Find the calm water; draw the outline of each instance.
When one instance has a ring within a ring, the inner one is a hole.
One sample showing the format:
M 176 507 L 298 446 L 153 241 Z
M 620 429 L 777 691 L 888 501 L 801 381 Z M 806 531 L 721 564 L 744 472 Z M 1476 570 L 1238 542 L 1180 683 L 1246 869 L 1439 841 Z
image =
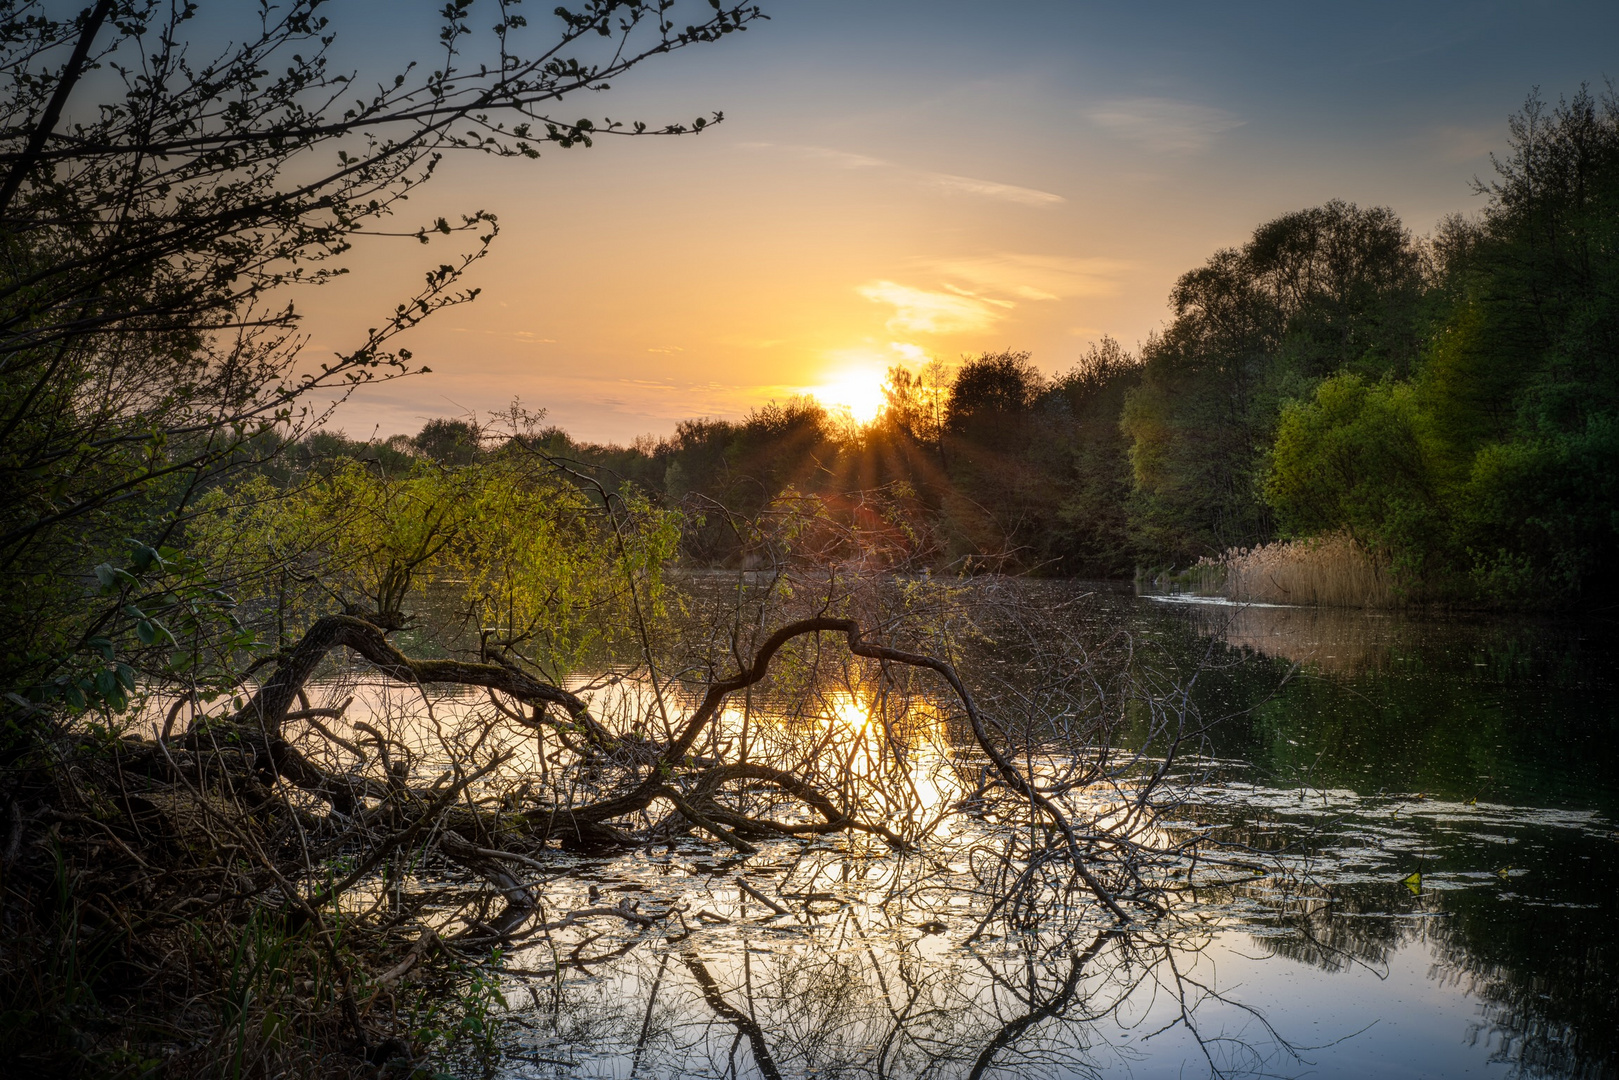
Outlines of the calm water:
M 1195 689 L 1204 716 L 1226 715 L 1186 782 L 1195 785 L 1173 826 L 1210 832 L 1269 868 L 1262 878 L 1185 892 L 1168 917 L 1121 932 L 1082 910 L 1028 934 L 974 936 L 984 905 L 961 881 L 976 838 L 970 818 L 950 827 L 937 854 L 903 859 L 852 837 L 769 845 L 745 859 L 696 841 L 607 860 L 560 857 L 544 896 L 551 912 L 626 901 L 642 912 L 682 911 L 645 928 L 609 918 L 511 954 L 505 992 L 517 1028 L 502 1068 L 507 1077 L 933 1077 L 1008 1076 L 1610 1077 L 1619 1075 L 1619 748 L 1612 630 L 1597 624 L 1425 619 L 1281 608 L 1234 608 L 1099 589 L 1088 617 L 1100 628 L 1124 625 L 1180 663 L 1206 662 Z M 766 909 L 739 881 L 779 899 L 787 915 Z M 1080 585 L 1031 583 L 1024 587 L 1069 596 Z M 598 960 L 552 974 L 569 957 Z

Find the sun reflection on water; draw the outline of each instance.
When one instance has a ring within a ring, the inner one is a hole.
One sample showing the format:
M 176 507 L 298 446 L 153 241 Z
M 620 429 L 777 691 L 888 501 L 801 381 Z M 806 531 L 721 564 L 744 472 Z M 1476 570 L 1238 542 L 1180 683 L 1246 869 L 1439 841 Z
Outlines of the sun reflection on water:
M 833 695 L 830 703 L 832 719 L 853 731 L 863 731 L 871 724 L 871 706 L 864 703 L 852 693 L 841 692 Z

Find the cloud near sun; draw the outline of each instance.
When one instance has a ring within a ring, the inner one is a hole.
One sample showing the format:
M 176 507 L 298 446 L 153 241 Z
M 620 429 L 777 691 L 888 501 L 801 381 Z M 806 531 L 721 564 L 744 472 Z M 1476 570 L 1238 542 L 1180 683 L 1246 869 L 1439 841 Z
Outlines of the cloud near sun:
M 1077 297 L 1112 296 L 1118 293 L 1118 278 L 1131 265 L 1121 260 L 1096 257 L 1075 257 L 1002 252 L 991 255 L 926 260 L 919 265 L 943 279 L 960 281 L 977 290 L 1029 300 L 1056 300 Z
M 885 323 L 889 331 L 936 334 L 967 333 L 984 330 L 1007 317 L 1020 301 L 1054 301 L 1075 297 L 1109 296 L 1117 292 L 1117 277 L 1128 265 L 1120 261 L 1097 258 L 1087 259 L 1015 254 L 1002 254 L 982 257 L 926 261 L 927 270 L 974 286 L 973 290 L 945 282 L 939 289 L 922 289 L 882 279 L 859 286 L 856 292 L 869 301 L 894 307 L 894 315 Z
M 1012 301 L 988 298 L 946 286 L 950 291 L 941 292 L 915 288 L 884 280 L 860 286 L 857 291 L 868 300 L 894 306 L 895 312 L 886 325 L 891 331 L 942 334 L 970 332 L 984 329 L 1005 317 L 1006 311 L 1016 306 Z

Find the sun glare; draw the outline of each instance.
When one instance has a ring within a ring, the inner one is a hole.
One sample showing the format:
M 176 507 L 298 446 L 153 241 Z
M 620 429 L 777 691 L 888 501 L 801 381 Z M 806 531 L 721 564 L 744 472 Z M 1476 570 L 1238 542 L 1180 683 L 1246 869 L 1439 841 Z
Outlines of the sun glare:
M 832 711 L 835 718 L 852 731 L 858 732 L 866 727 L 870 722 L 869 708 L 851 694 L 840 693 L 833 696 Z
M 869 424 L 877 418 L 885 403 L 882 387 L 885 374 L 879 371 L 863 370 L 847 370 L 835 374 L 831 380 L 810 389 L 809 394 L 832 410 L 847 410 L 853 420 L 860 424 Z

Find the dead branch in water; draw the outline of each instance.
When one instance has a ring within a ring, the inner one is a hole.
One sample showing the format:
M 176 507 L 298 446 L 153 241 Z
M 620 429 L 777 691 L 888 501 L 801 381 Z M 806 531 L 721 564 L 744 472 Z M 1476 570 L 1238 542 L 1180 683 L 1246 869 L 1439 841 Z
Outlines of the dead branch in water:
M 584 847 L 633 842 L 629 833 L 611 824 L 664 799 L 693 824 L 745 854 L 754 848 L 720 818 L 755 835 L 791 832 L 791 827 L 730 812 L 713 801 L 714 789 L 729 780 L 744 778 L 796 797 L 823 815 L 822 832 L 854 828 L 880 835 L 898 847 L 904 844 L 879 822 L 866 821 L 791 774 L 738 761 L 690 767 L 691 749 L 720 713 L 729 697 L 765 679 L 776 656 L 792 641 L 825 633 L 840 635 L 852 656 L 934 672 L 945 682 L 963 709 L 978 747 L 991 764 L 998 782 L 1030 804 L 1062 834 L 1073 867 L 1091 893 L 1122 923 L 1131 918 L 1086 865 L 1091 858 L 1064 812 L 1036 781 L 1022 774 L 993 738 L 973 696 L 951 662 L 869 641 L 855 619 L 822 616 L 793 621 L 772 633 L 738 672 L 710 683 L 698 704 L 667 743 L 643 746 L 656 755 L 640 780 L 621 791 L 576 807 L 534 806 L 507 820 L 506 826 L 543 839 L 556 835 Z M 401 684 L 480 687 L 501 692 L 541 714 L 546 705 L 563 706 L 571 720 L 548 722 L 581 733 L 595 752 L 611 755 L 621 742 L 591 715 L 588 704 L 572 693 L 500 664 L 410 659 L 387 641 L 383 630 L 352 615 L 331 615 L 319 619 L 249 702 L 231 718 L 202 725 L 185 737 L 192 748 L 228 732 L 236 743 L 262 748 L 276 774 L 348 811 L 373 788 L 360 791 L 312 765 L 287 743 L 282 731 L 303 688 L 329 653 L 343 647 L 361 656 L 378 673 Z M 412 791 L 410 795 L 437 808 L 404 832 L 378 845 L 367 862 L 338 886 L 319 895 L 323 904 L 360 879 L 393 848 L 414 839 L 473 777 L 432 800 L 428 792 Z M 455 818 L 451 828 L 485 838 L 495 830 L 476 815 Z M 521 718 L 520 710 L 504 710 L 506 717 Z

